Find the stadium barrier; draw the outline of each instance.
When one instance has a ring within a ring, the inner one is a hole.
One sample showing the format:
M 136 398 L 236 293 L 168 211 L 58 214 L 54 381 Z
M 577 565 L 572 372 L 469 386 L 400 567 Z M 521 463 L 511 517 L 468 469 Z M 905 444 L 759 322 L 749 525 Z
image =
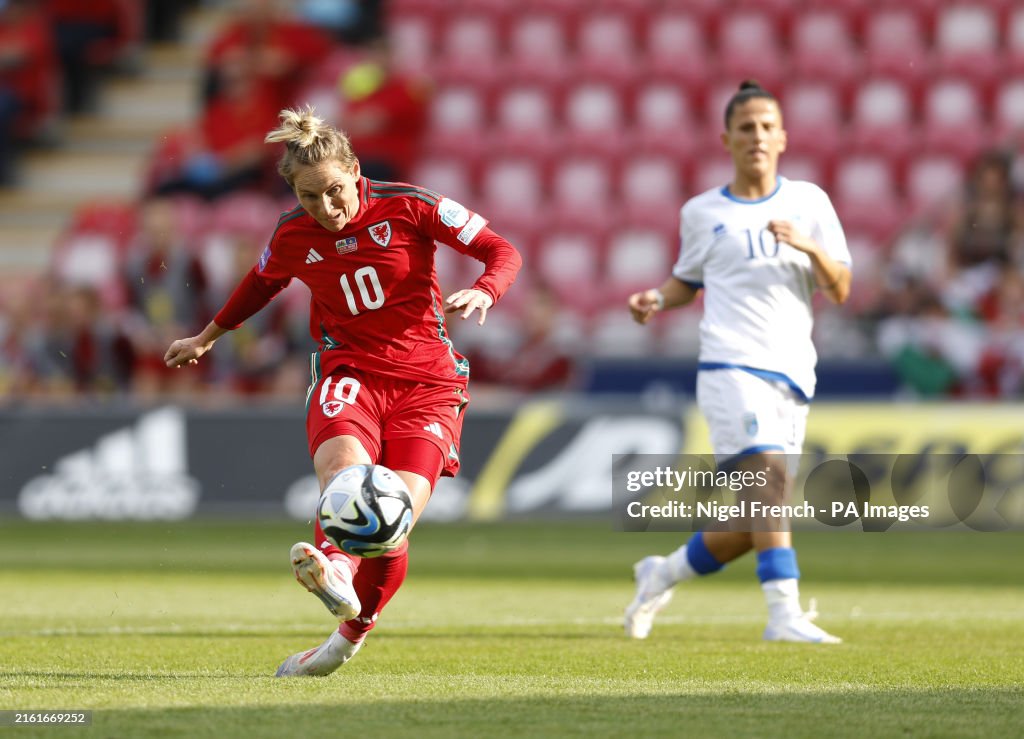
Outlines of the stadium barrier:
M 196 515 L 310 518 L 318 493 L 305 445 L 302 409 L 253 408 L 215 411 L 169 406 L 147 409 L 113 408 L 100 410 L 10 409 L 0 411 L 0 512 L 1 516 L 41 520 L 178 520 Z M 647 404 L 637 398 L 565 397 L 534 400 L 502 410 L 475 409 L 466 420 L 461 452 L 462 468 L 456 479 L 443 478 L 424 517 L 435 520 L 489 520 L 512 517 L 609 515 L 613 504 L 613 463 L 639 455 L 697 454 L 707 449 L 707 431 L 695 407 L 664 398 Z M 816 403 L 811 415 L 804 455 L 823 459 L 836 454 L 998 454 L 1016 459 L 1024 441 L 1021 407 L 1002 405 L 915 405 Z

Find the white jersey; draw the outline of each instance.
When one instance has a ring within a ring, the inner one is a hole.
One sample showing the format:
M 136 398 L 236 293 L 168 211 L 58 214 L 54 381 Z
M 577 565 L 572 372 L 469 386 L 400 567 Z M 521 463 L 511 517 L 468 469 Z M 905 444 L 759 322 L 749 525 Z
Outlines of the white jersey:
M 700 326 L 701 345 L 698 365 L 702 369 L 740 368 L 785 382 L 806 399 L 814 395 L 817 354 L 811 338 L 813 322 L 811 300 L 815 285 L 810 256 L 778 241 L 766 227 L 770 220 L 792 221 L 796 229 L 814 239 L 832 259 L 850 266 L 851 259 L 842 227 L 827 194 L 815 184 L 779 177 L 776 189 L 763 199 L 749 201 L 736 198 L 724 187 L 705 192 L 689 200 L 681 210 L 681 249 L 672 275 L 690 285 L 704 288 L 704 314 Z

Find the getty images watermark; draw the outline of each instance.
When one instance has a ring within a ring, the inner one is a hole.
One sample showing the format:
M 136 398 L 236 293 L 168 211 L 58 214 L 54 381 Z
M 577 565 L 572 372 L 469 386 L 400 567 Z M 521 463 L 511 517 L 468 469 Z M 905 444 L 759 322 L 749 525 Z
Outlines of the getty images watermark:
M 995 531 L 1024 528 L 1024 455 L 912 454 L 853 454 L 841 456 L 777 455 L 766 465 L 763 456 L 718 463 L 712 455 L 615 455 L 613 469 L 613 512 L 615 528 L 625 531 L 687 531 L 706 530 L 752 531 L 807 530 L 884 531 L 893 530 L 962 530 Z M 783 497 L 780 482 L 784 473 L 791 480 Z

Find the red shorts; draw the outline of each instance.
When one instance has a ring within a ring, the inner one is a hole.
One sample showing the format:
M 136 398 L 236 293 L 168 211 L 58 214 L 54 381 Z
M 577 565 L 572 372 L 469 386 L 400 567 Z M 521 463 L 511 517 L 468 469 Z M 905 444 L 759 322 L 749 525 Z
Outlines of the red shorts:
M 429 384 L 398 378 L 362 373 L 343 365 L 327 371 L 311 385 L 307 395 L 307 437 L 311 457 L 324 441 L 337 436 L 350 435 L 357 438 L 375 462 L 381 460 L 384 442 L 401 439 L 421 439 L 429 441 L 439 449 L 445 461 L 441 471 L 441 476 L 454 476 L 460 467 L 458 454 L 465 407 L 469 401 L 469 394 L 461 387 Z

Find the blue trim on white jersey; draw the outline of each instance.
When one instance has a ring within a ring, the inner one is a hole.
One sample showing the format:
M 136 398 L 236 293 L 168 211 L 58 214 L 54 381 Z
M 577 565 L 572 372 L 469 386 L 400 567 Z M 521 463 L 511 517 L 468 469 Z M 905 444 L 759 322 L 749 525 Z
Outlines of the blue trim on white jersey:
M 718 362 L 698 362 L 698 371 L 705 370 L 713 370 L 734 369 L 743 371 L 769 381 L 781 382 L 787 385 L 802 402 L 809 403 L 811 399 L 790 377 L 783 373 L 730 363 Z
M 684 284 L 696 290 L 703 289 L 705 283 L 697 281 L 685 280 L 679 278 L 675 278 Z
M 764 202 L 772 198 L 780 190 L 782 183 L 782 176 L 776 175 L 776 185 L 772 192 L 762 198 L 756 199 L 742 199 L 732 194 L 729 190 L 729 185 L 722 186 L 720 192 L 723 196 L 732 201 L 741 204 L 756 204 Z
M 729 456 L 717 461 L 718 467 L 721 470 L 731 468 L 742 459 L 749 456 L 766 452 L 786 452 L 785 447 L 781 445 L 771 444 L 765 444 L 748 447 L 733 455 Z

